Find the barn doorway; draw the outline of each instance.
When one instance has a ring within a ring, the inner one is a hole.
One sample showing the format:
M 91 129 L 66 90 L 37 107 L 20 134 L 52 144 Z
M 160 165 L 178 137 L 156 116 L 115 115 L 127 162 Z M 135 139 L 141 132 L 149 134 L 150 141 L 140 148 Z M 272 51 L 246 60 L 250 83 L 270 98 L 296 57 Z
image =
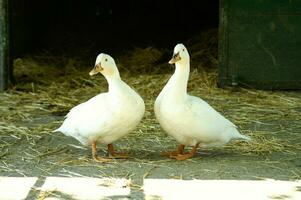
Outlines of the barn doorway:
M 123 0 L 125 1 L 103 0 L 94 0 L 89 2 L 72 0 L 61 1 L 57 0 L 48 0 L 44 1 L 32 0 L 24 2 L 23 1 L 13 0 L 10 6 L 12 12 L 11 21 L 11 39 L 14 58 L 25 54 L 34 53 L 38 53 L 42 51 L 49 51 L 54 54 L 60 55 L 65 54 L 69 56 L 79 56 L 87 54 L 93 59 L 100 52 L 117 53 L 121 53 L 125 50 L 135 47 L 145 48 L 150 46 L 158 48 L 168 48 L 172 49 L 176 43 L 187 41 L 190 37 L 195 37 L 203 31 L 210 29 L 217 30 L 218 24 L 218 12 L 219 0 L 206 0 L 201 2 L 195 1 L 185 1 L 173 0 L 161 1 L 157 0 L 153 1 Z

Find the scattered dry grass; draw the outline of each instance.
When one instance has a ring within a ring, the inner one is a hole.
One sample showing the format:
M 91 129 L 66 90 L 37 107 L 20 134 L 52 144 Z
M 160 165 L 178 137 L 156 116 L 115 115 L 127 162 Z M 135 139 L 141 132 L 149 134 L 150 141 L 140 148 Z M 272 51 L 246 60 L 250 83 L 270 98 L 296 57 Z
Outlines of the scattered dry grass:
M 61 117 L 66 114 L 70 108 L 90 98 L 100 92 L 106 91 L 107 84 L 101 75 L 91 78 L 88 74 L 90 66 L 86 66 L 77 60 L 68 58 L 55 58 L 48 55 L 41 55 L 37 57 L 27 57 L 15 60 L 14 66 L 17 85 L 6 92 L 0 94 L 0 159 L 8 154 L 13 146 L 25 140 L 28 144 L 28 148 L 33 149 L 34 154 L 27 155 L 28 158 L 42 158 L 58 151 L 64 151 L 64 149 L 39 148 L 36 144 L 43 136 L 52 134 L 51 130 L 59 126 Z M 193 69 L 191 73 L 188 91 L 192 94 L 201 97 L 208 102 L 215 108 L 240 127 L 241 132 L 252 137 L 253 141 L 249 143 L 241 142 L 234 142 L 226 146 L 224 150 L 240 152 L 244 154 L 268 154 L 274 152 L 293 153 L 296 149 L 301 150 L 300 143 L 293 144 L 290 140 L 278 136 L 285 134 L 294 134 L 292 130 L 301 130 L 301 101 L 299 97 L 287 92 L 264 91 L 241 88 L 235 91 L 228 89 L 217 88 L 217 32 L 211 31 L 202 36 L 206 39 L 201 42 L 193 40 L 186 42 L 191 53 Z M 142 122 L 134 133 L 123 139 L 130 143 L 135 143 L 134 149 L 145 149 L 145 152 L 154 153 L 158 149 L 171 148 L 175 142 L 170 138 L 164 135 L 156 121 L 153 112 L 153 104 L 155 99 L 173 71 L 173 67 L 165 64 L 167 60 L 162 61 L 167 51 L 149 47 L 145 49 L 136 49 L 128 54 L 116 59 L 120 66 L 122 78 L 139 92 L 146 102 L 146 113 Z M 2 164 L 0 170 L 12 170 L 9 166 Z M 154 146 L 154 150 L 145 148 L 150 144 Z M 58 166 L 71 160 L 67 161 L 57 161 Z M 264 131 L 261 127 L 268 127 Z M 133 142 L 137 140 L 142 142 Z

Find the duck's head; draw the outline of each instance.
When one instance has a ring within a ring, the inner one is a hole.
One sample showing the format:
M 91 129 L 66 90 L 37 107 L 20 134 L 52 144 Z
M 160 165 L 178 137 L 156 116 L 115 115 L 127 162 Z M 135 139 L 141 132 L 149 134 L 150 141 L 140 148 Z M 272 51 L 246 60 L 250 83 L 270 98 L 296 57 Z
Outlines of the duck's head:
M 97 56 L 94 68 L 89 72 L 89 75 L 92 76 L 100 72 L 101 73 L 105 76 L 112 76 L 119 75 L 119 73 L 117 67 L 113 58 L 109 55 L 102 53 Z
M 181 43 L 175 46 L 172 58 L 169 62 L 169 64 L 174 64 L 179 62 L 180 63 L 189 63 L 190 59 L 190 58 L 189 54 L 185 46 Z

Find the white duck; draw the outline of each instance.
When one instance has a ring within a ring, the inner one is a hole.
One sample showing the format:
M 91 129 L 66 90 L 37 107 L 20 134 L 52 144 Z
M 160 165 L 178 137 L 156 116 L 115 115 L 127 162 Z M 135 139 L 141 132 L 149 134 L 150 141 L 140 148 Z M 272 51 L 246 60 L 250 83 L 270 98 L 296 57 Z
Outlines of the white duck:
M 144 115 L 145 107 L 143 99 L 130 87 L 126 83 L 121 80 L 117 67 L 113 58 L 106 54 L 102 53 L 97 56 L 95 66 L 89 74 L 92 76 L 100 72 L 104 75 L 108 83 L 108 92 L 99 94 L 91 99 L 72 108 L 66 116 L 66 118 L 61 127 L 55 130 L 63 133 L 68 136 L 72 136 L 85 145 L 92 145 L 92 155 L 94 160 L 101 162 L 105 162 L 110 160 L 110 158 L 123 158 L 128 157 L 124 154 L 119 154 L 114 152 L 113 145 L 112 143 L 131 132 L 138 124 Z M 108 144 L 108 151 L 112 157 L 109 158 L 105 158 L 97 156 L 97 151 L 96 147 L 98 143 Z
M 176 68 L 174 73 L 157 98 L 154 107 L 156 117 L 164 131 L 177 140 L 180 144 L 176 151 L 162 152 L 161 155 L 169 156 L 178 160 L 184 160 L 194 156 L 197 150 L 198 146 L 224 145 L 232 139 L 251 140 L 248 136 L 241 135 L 234 124 L 224 117 L 207 103 L 200 98 L 193 96 L 187 95 L 187 83 L 189 78 L 190 64 L 190 57 L 187 50 L 183 44 L 177 44 L 174 49 L 174 53 L 172 59 L 168 62 L 171 64 L 175 64 Z M 184 154 L 184 149 L 185 145 L 194 147 L 189 153 Z

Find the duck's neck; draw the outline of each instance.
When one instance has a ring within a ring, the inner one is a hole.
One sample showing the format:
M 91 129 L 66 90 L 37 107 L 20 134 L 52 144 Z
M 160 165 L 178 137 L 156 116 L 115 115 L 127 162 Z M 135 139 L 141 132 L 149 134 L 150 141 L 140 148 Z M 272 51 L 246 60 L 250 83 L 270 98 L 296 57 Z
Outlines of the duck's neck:
M 189 61 L 188 63 L 176 63 L 176 67 L 175 72 L 173 76 L 173 81 L 171 91 L 176 100 L 183 100 L 186 98 L 187 92 L 187 85 L 189 77 L 190 67 Z
M 123 82 L 120 77 L 119 74 L 117 75 L 111 76 L 107 76 L 105 77 L 108 83 L 108 92 L 111 93 L 116 93 L 120 91 L 120 86 L 121 86 Z

